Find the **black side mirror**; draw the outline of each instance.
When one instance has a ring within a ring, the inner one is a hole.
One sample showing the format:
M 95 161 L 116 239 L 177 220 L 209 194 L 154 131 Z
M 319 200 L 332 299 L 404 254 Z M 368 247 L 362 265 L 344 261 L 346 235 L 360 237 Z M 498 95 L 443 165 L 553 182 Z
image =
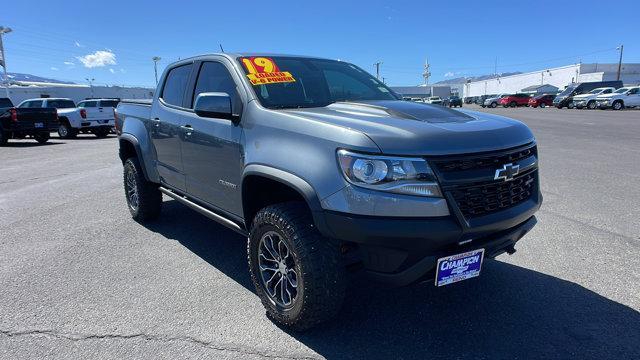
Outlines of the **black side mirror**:
M 194 111 L 197 115 L 201 117 L 225 119 L 233 121 L 237 121 L 239 116 L 233 115 L 231 98 L 227 93 L 215 92 L 210 92 L 208 93 L 200 93 L 195 100 Z

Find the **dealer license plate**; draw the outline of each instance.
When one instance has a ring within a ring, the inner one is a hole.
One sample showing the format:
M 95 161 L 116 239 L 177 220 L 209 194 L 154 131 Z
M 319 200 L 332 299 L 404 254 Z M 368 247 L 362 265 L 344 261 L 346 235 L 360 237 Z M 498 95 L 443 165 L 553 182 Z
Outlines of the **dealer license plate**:
M 35 123 L 34 124 L 35 128 L 43 128 L 44 126 L 45 125 L 41 122 L 37 122 Z
M 437 286 L 442 286 L 479 276 L 483 260 L 484 253 L 484 249 L 479 249 L 438 259 L 437 266 L 435 284 Z

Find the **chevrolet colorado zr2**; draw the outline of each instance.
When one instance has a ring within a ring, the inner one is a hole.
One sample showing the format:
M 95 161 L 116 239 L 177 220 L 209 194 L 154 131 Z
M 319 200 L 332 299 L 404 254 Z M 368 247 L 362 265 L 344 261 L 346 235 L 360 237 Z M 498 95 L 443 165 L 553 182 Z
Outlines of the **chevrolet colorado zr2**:
M 248 266 L 257 294 L 273 321 L 295 329 L 307 329 L 337 314 L 345 296 L 348 271 L 361 271 L 384 283 L 399 286 L 430 280 L 438 287 L 479 276 L 483 260 L 515 251 L 514 245 L 537 224 L 534 214 L 541 206 L 536 141 L 530 129 L 521 122 L 494 115 L 402 100 L 394 91 L 362 69 L 347 62 L 296 56 L 222 53 L 195 57 L 176 62 L 165 69 L 152 101 L 122 100 L 116 111 L 119 154 L 124 166 L 124 190 L 129 210 L 134 220 L 142 223 L 159 218 L 164 195 L 247 237 Z

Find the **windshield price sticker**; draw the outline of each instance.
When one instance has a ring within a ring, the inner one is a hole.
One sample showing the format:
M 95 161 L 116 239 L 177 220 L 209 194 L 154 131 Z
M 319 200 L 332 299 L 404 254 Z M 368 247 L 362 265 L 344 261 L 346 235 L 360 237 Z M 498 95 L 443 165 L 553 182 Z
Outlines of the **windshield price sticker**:
M 283 83 L 296 82 L 292 75 L 292 74 L 286 71 L 281 71 L 271 58 L 261 57 L 253 57 L 249 58 L 243 58 L 242 61 L 248 73 L 247 76 L 252 84 L 253 85 L 257 85 L 277 83 Z

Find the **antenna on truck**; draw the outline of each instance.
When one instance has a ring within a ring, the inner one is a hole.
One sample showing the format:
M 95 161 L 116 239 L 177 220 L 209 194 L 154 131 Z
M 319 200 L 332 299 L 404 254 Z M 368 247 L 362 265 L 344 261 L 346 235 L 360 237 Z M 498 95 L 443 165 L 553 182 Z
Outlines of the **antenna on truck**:
M 224 53 L 224 50 L 221 44 L 219 44 L 219 46 L 221 50 L 222 53 Z

